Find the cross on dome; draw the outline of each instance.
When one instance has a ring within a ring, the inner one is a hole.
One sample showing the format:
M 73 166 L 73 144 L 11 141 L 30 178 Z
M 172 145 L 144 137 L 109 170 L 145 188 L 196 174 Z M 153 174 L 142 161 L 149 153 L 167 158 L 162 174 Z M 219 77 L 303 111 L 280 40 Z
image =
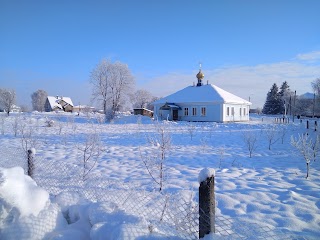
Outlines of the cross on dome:
M 204 75 L 201 70 L 201 63 L 199 63 L 200 66 L 199 71 L 196 76 L 198 80 L 197 86 L 202 86 L 202 80 L 204 77 Z

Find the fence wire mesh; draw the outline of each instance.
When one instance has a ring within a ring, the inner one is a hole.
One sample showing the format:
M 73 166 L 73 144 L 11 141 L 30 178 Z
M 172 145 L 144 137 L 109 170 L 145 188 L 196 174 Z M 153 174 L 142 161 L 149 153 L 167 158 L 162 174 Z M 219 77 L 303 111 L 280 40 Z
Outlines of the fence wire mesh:
M 81 173 L 82 169 L 77 165 L 54 161 L 35 157 L 34 161 L 33 178 L 39 186 L 43 188 L 52 195 L 55 196 L 63 192 L 77 193 L 84 198 L 93 202 L 103 202 L 120 208 L 130 215 L 142 217 L 149 222 L 151 226 L 155 227 L 159 233 L 168 236 L 174 236 L 183 239 L 198 239 L 199 235 L 199 207 L 197 202 L 191 200 L 187 200 L 178 193 L 170 195 L 145 190 L 140 187 L 130 183 L 130 184 L 113 181 L 101 176 L 93 175 L 84 182 L 81 178 Z M 291 237 L 286 236 L 281 232 L 266 226 L 262 226 L 252 223 L 245 224 L 241 221 L 220 215 L 215 215 L 215 228 L 214 239 L 291 239 Z M 16 166 L 22 167 L 27 175 L 28 169 L 26 155 L 22 150 L 15 148 L 7 148 L 2 150 L 2 154 L 0 163 L 0 167 L 10 168 Z M 41 227 L 51 225 L 50 218 L 47 217 L 47 222 L 39 221 L 39 219 L 29 219 L 30 223 L 35 224 L 31 229 L 38 232 L 41 240 Z M 57 214 L 58 209 L 52 209 L 47 214 Z M 15 226 L 13 226 L 6 231 L 14 231 Z

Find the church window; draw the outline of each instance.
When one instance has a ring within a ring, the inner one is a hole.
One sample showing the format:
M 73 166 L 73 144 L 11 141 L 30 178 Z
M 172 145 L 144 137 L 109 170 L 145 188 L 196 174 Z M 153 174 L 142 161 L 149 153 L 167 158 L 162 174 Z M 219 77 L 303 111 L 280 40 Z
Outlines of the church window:
M 201 116 L 206 116 L 206 109 L 207 108 L 203 107 L 201 109 Z
M 188 113 L 188 108 L 184 108 L 184 115 L 186 116 L 190 115 Z
M 230 114 L 230 109 L 231 108 L 227 107 L 227 116 L 231 115 Z
M 195 116 L 197 115 L 197 108 L 193 108 L 192 111 L 192 115 Z

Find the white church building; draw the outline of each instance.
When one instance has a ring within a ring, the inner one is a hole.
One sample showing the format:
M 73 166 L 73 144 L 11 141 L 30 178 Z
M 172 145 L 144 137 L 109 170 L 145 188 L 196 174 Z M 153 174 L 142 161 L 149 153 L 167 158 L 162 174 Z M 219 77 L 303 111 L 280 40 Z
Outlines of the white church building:
M 202 122 L 226 122 L 245 121 L 249 121 L 249 112 L 251 103 L 214 85 L 210 84 L 203 85 L 202 81 L 204 76 L 200 69 L 196 76 L 198 80 L 197 85 L 187 87 L 166 97 L 160 99 L 154 102 L 154 118 L 160 120 L 186 121 L 195 122 L 197 121 Z

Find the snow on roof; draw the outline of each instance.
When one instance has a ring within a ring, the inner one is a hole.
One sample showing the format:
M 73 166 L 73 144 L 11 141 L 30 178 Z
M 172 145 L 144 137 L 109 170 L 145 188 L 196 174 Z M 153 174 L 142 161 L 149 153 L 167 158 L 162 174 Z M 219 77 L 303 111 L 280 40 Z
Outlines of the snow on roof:
M 218 87 L 212 84 L 197 86 L 189 86 L 179 91 L 168 96 L 158 100 L 153 103 L 155 104 L 159 104 L 168 102 L 173 103 L 190 103 L 201 102 L 206 103 L 210 102 L 219 103 L 224 103 L 251 104 L 251 103 L 237 96 Z
M 61 108 L 59 109 L 63 109 L 62 107 L 57 101 L 63 100 L 64 101 L 72 106 L 73 106 L 73 104 L 71 98 L 67 97 L 59 97 L 49 96 L 47 97 L 49 102 L 52 109 L 56 107 Z

